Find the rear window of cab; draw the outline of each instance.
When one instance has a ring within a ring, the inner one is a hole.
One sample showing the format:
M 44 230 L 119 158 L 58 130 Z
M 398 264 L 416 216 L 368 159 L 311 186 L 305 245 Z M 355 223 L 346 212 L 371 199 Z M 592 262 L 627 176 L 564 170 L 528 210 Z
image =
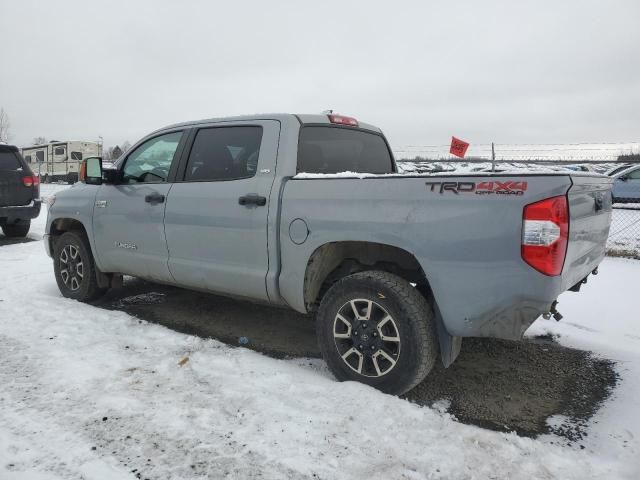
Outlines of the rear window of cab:
M 18 170 L 21 166 L 20 162 L 16 154 L 12 151 L 0 150 L 0 170 L 11 171 Z
M 313 173 L 330 174 L 349 171 L 350 172 L 380 174 L 393 173 L 393 160 L 387 144 L 381 135 L 371 132 L 350 127 L 326 126 L 305 126 L 301 128 L 299 140 L 297 169 L 297 173 Z

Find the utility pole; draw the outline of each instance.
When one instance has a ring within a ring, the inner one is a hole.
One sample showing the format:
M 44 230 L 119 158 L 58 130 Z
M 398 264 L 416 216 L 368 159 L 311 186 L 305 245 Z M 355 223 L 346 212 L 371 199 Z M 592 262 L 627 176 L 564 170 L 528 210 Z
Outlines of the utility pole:
M 492 173 L 496 172 L 495 171 L 495 151 L 494 142 L 492 142 L 491 145 L 492 163 Z

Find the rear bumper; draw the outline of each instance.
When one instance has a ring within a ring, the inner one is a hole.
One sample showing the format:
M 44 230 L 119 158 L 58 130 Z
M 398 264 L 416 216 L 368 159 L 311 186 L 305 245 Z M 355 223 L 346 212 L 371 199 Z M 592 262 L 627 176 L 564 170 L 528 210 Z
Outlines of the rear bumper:
M 8 223 L 12 223 L 18 221 L 36 218 L 40 213 L 42 202 L 39 198 L 31 202 L 30 204 L 22 206 L 12 206 L 0 207 L 0 219 L 2 219 Z

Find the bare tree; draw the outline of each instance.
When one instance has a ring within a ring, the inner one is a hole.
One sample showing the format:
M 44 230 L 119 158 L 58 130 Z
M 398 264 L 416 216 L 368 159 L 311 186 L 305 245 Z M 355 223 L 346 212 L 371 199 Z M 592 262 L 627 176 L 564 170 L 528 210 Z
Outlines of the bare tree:
M 123 153 L 125 153 L 131 148 L 131 144 L 128 140 L 124 140 L 126 141 L 123 143 L 121 148 Z
M 118 159 L 122 152 L 121 151 L 120 147 L 116 145 L 117 146 L 111 146 L 103 149 L 103 159 L 106 160 L 110 160 L 114 161 Z
M 117 145 L 111 149 L 111 156 L 112 160 L 117 160 L 123 154 L 123 150 Z
M 33 145 L 42 145 L 47 143 L 47 142 L 46 138 L 42 136 L 38 136 L 33 139 Z
M 10 133 L 10 120 L 8 115 L 3 108 L 0 108 L 0 142 L 7 142 L 7 143 L 11 140 L 12 136 Z

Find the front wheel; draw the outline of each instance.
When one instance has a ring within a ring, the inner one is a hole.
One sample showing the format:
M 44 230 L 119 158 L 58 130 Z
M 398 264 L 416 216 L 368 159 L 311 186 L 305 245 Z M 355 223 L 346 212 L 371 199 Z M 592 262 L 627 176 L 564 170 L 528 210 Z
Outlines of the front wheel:
M 438 348 L 433 311 L 424 297 L 409 283 L 397 275 L 381 271 L 366 271 L 347 276 L 333 285 L 322 299 L 317 316 L 317 336 L 323 356 L 333 374 L 341 381 L 352 380 L 367 384 L 387 393 L 399 395 L 411 389 L 424 379 L 433 367 L 437 358 Z
M 25 237 L 28 233 L 30 229 L 30 221 L 25 221 L 27 222 L 12 224 L 6 224 L 2 226 L 2 230 L 5 236 L 13 238 L 21 237 Z
M 87 239 L 84 235 L 74 232 L 66 232 L 56 239 L 54 246 L 54 269 L 56 281 L 60 291 L 64 297 L 86 302 L 94 300 L 103 295 L 107 289 L 98 287 L 96 273 L 96 268 Z

